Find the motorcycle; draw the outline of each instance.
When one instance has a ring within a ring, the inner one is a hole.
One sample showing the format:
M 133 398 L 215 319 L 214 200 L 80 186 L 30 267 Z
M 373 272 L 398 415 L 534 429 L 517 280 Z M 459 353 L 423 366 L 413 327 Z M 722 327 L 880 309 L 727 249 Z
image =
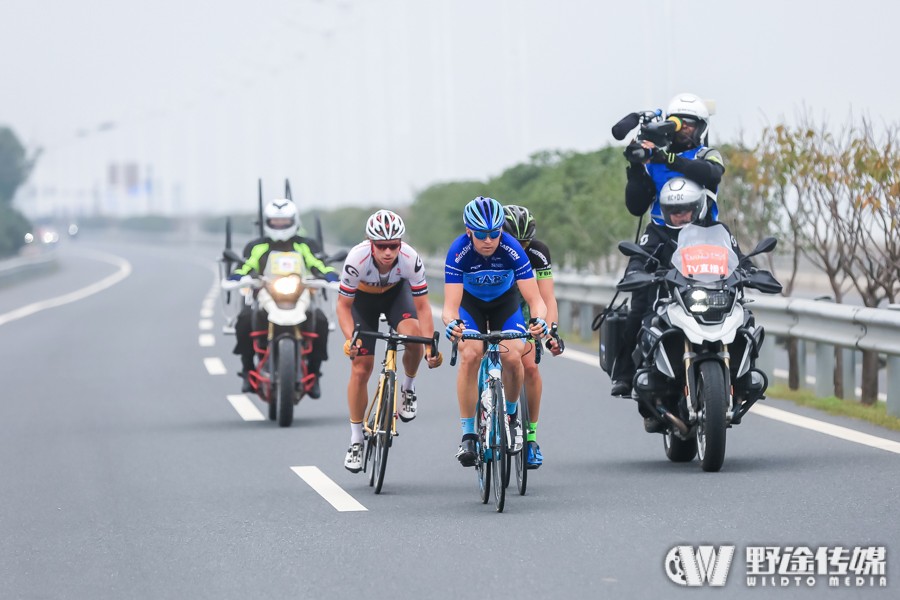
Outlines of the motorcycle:
M 770 272 L 753 268 L 750 258 L 773 250 L 777 242 L 774 237 L 762 240 L 752 252 L 739 260 L 731 245 L 731 235 L 721 223 L 705 227 L 689 224 L 681 230 L 671 266 L 649 273 L 638 272 L 626 276 L 617 286 L 620 291 L 635 291 L 656 285 L 657 295 L 653 315 L 644 321 L 634 356 L 637 369 L 633 382 L 634 397 L 653 415 L 663 430 L 665 455 L 673 462 L 690 462 L 698 455 L 703 471 L 717 472 L 724 463 L 727 428 L 738 424 L 754 403 L 764 398 L 769 378 L 754 365 L 766 333 L 746 306 L 753 300 L 745 297 L 744 290 L 749 287 L 765 293 L 780 293 L 783 288 Z M 627 256 L 652 257 L 634 242 L 620 242 L 618 249 Z
M 293 409 L 308 392 L 316 381 L 317 374 L 308 372 L 306 357 L 312 350 L 312 341 L 316 333 L 302 331 L 300 325 L 306 321 L 309 307 L 317 290 L 337 286 L 323 280 L 310 278 L 301 255 L 296 252 L 272 252 L 267 261 L 264 273 L 254 276 L 246 276 L 236 281 L 224 280 L 221 287 L 227 291 L 247 287 L 258 290 L 254 297 L 249 296 L 253 313 L 252 343 L 256 354 L 256 368 L 249 373 L 250 384 L 261 399 L 269 405 L 268 416 L 282 427 L 291 426 L 293 419 Z M 241 256 L 226 248 L 223 257 L 237 264 L 242 262 Z M 260 309 L 268 314 L 267 323 L 259 323 Z

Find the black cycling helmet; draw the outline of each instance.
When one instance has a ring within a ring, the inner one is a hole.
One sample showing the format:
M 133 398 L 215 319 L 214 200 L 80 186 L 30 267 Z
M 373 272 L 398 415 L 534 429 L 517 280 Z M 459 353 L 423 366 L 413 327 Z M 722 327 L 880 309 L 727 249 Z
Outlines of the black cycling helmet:
M 534 238 L 536 227 L 535 219 L 528 209 L 524 207 L 516 205 L 507 205 L 503 208 L 505 217 L 503 225 L 504 230 L 521 242 L 529 242 Z

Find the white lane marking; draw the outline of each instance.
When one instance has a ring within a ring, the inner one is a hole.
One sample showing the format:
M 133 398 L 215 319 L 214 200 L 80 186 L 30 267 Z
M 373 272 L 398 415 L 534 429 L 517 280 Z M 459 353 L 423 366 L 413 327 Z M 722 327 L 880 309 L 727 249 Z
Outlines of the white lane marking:
M 328 477 L 318 468 L 314 466 L 291 467 L 291 469 L 337 510 L 342 512 L 351 511 L 368 511 L 365 507 Z
M 224 364 L 220 358 L 214 357 L 209 358 L 204 358 L 204 364 L 206 368 L 210 375 L 221 375 L 226 374 L 227 370 Z
M 811 430 L 845 440 L 894 453 L 900 454 L 900 442 L 893 441 L 864 433 L 848 428 L 810 418 L 769 406 L 756 404 L 750 409 L 753 413 L 764 417 Z
M 560 356 L 586 364 L 590 366 L 599 367 L 599 360 L 597 355 L 587 353 L 576 350 L 567 347 L 564 352 Z
M 111 264 L 118 267 L 118 271 L 95 283 L 70 293 L 46 300 L 30 304 L 4 314 L 0 315 L 0 326 L 45 310 L 78 301 L 100 292 L 127 278 L 132 273 L 132 265 L 126 260 L 117 256 L 100 252 L 90 251 L 81 251 L 80 254 L 86 255 L 90 258 Z
M 200 334 L 198 340 L 200 347 L 211 347 L 215 345 L 215 336 L 211 334 Z
M 262 414 L 245 394 L 227 395 L 228 400 L 239 415 L 246 421 L 262 421 L 266 419 Z
M 214 324 L 211 319 L 201 319 L 198 325 L 200 330 L 204 331 L 208 331 L 213 329 Z
M 204 308 L 200 310 L 200 315 L 202 319 L 211 319 L 214 315 L 214 310 L 211 308 Z

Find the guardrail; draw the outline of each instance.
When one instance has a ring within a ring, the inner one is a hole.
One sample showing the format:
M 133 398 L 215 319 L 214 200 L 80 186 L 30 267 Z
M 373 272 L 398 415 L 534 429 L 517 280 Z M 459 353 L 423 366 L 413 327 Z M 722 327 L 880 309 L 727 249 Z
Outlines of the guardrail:
M 843 350 L 843 380 L 845 389 L 855 390 L 857 355 L 860 351 L 874 351 L 887 357 L 887 412 L 900 418 L 900 311 L 853 306 L 813 300 L 776 297 L 748 294 L 753 301 L 750 307 L 756 318 L 770 336 L 794 338 L 800 342 L 800 355 L 805 358 L 807 343 L 815 344 L 816 394 L 820 396 L 834 395 L 835 347 Z M 560 331 L 575 332 L 583 339 L 590 340 L 594 334 L 591 328 L 594 316 L 610 303 L 615 295 L 616 278 L 561 273 L 554 275 L 554 285 L 559 308 Z M 770 342 L 763 345 L 758 364 L 767 374 L 774 371 L 776 345 Z M 443 261 L 430 260 L 425 262 L 431 288 L 438 288 L 443 282 Z M 806 382 L 805 360 L 800 359 L 799 381 Z M 626 298 L 629 294 L 620 294 L 619 298 Z

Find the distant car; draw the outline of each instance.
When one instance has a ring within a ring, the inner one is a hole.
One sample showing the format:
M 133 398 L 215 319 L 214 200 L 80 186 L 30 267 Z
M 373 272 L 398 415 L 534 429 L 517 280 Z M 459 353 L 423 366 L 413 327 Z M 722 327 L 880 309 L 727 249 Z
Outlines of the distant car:
M 70 223 L 67 230 L 69 237 L 75 238 L 76 237 L 79 231 L 78 225 L 74 223 Z
M 26 244 L 30 244 L 36 242 L 40 244 L 49 245 L 55 244 L 59 242 L 59 234 L 55 228 L 47 226 L 40 226 L 35 229 L 34 233 L 25 233 L 24 240 Z

